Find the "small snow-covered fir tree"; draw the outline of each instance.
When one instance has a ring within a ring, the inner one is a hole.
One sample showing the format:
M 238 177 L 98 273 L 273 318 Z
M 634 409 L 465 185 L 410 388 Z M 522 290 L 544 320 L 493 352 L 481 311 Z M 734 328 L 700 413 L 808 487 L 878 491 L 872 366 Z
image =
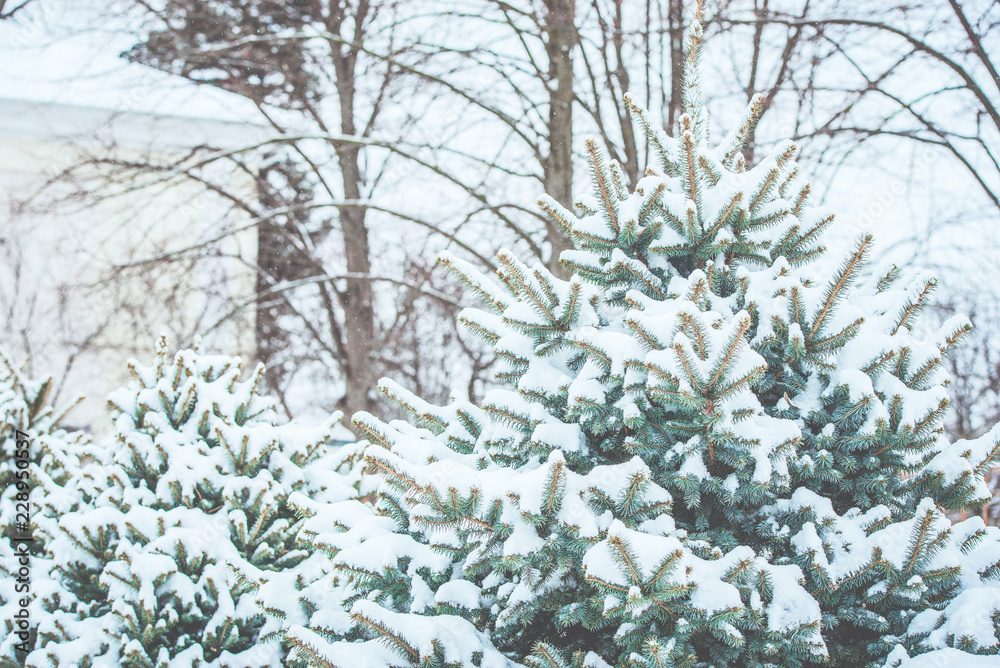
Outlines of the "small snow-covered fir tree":
M 576 243 L 560 260 L 574 275 L 567 281 L 501 252 L 497 283 L 454 256 L 441 257 L 488 306 L 461 313 L 462 323 L 491 344 L 498 360 L 496 388 L 478 405 L 463 400 L 435 407 L 388 380 L 380 385 L 416 422 L 383 422 L 363 412 L 353 419 L 369 436 L 365 459 L 379 482 L 374 506 L 355 501 L 329 505 L 297 500 L 308 516 L 301 536 L 331 560 L 330 573 L 296 593 L 262 583 L 258 597 L 282 626 L 294 658 L 318 666 L 360 666 L 760 668 L 962 665 L 1000 666 L 1000 532 L 976 518 L 952 524 L 943 513 L 987 499 L 982 473 L 1000 456 L 1000 429 L 972 441 L 948 442 L 941 429 L 948 401 L 942 360 L 969 329 L 966 319 L 949 319 L 930 340 L 917 337 L 914 325 L 935 284 L 921 273 L 905 280 L 895 268 L 869 276 L 863 271 L 873 240 L 866 235 L 836 269 L 816 278 L 822 236 L 834 217 L 810 205 L 810 187 L 800 179 L 793 144 L 784 144 L 758 165 L 745 165 L 742 147 L 760 109 L 755 99 L 737 128 L 714 144 L 699 89 L 700 15 L 689 34 L 681 136 L 670 139 L 628 98 L 625 105 L 651 145 L 654 162 L 630 191 L 622 171 L 591 141 L 586 145 L 594 191 L 579 202 L 580 217 L 546 197 L 540 204 Z
M 307 555 L 294 544 L 299 522 L 286 503 L 289 494 L 298 490 L 331 500 L 353 495 L 328 468 L 333 465 L 328 444 L 337 416 L 319 427 L 306 428 L 294 423 L 278 424 L 271 400 L 261 395 L 263 366 L 242 380 L 240 358 L 200 354 L 195 350 L 181 350 L 171 360 L 161 339 L 153 366 L 129 363 L 134 382 L 108 397 L 116 416 L 116 433 L 98 462 L 88 466 L 48 497 L 50 544 L 56 575 L 67 593 L 39 629 L 39 649 L 29 656 L 28 665 L 125 666 L 129 668 L 179 666 L 259 667 L 281 665 L 280 645 L 258 643 L 263 616 L 230 569 L 242 563 L 264 571 L 283 569 L 293 573 Z
M 0 625 L 0 668 L 12 668 L 22 666 L 25 654 L 16 650 L 15 645 L 31 648 L 35 645 L 34 625 L 45 613 L 41 600 L 60 588 L 48 577 L 52 562 L 47 553 L 44 533 L 35 530 L 46 488 L 65 484 L 83 463 L 94 456 L 91 440 L 85 432 L 66 432 L 59 424 L 78 401 L 72 401 L 57 411 L 49 401 L 54 382 L 49 378 L 37 380 L 28 378 L 20 367 L 14 364 L 9 354 L 0 346 L 0 487 L 0 611 L 3 621 Z M 15 633 L 13 623 L 23 597 L 31 601 L 28 611 L 31 623 L 31 634 L 27 642 Z M 20 576 L 21 558 L 12 537 L 30 537 L 34 540 L 19 545 L 29 553 L 30 578 Z M 17 431 L 27 443 L 27 467 L 21 469 L 16 463 Z
M 61 422 L 83 397 L 78 397 L 58 409 L 52 406 L 50 397 L 54 384 L 51 377 L 38 380 L 28 378 L 20 367 L 15 364 L 7 351 L 0 347 L 0 487 L 5 494 L 13 489 L 16 476 L 15 455 L 16 431 L 27 433 L 30 443 L 29 460 L 56 481 L 65 482 L 79 467 L 81 455 L 86 459 L 90 438 L 84 431 L 68 432 L 60 427 Z M 6 523 L 3 527 L 5 534 L 8 528 Z

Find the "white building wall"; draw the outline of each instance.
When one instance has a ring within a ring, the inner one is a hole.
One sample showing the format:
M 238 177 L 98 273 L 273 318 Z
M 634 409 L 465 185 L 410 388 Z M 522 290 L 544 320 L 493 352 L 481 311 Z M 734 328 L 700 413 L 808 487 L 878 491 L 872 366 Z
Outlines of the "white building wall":
M 128 380 L 127 358 L 150 363 L 155 339 L 165 333 L 173 349 L 204 333 L 206 349 L 254 358 L 253 305 L 257 235 L 248 214 L 231 212 L 228 202 L 188 178 L 152 178 L 126 165 L 147 161 L 172 163 L 196 146 L 237 147 L 253 141 L 257 128 L 244 124 L 136 113 L 117 113 L 79 106 L 0 99 L 0 342 L 18 361 L 28 355 L 31 375 L 55 375 L 61 402 L 80 392 L 87 398 L 70 416 L 69 423 L 105 434 L 111 427 L 105 407 L 106 394 Z M 130 182 L 128 186 L 108 188 L 99 168 L 79 168 L 72 183 L 53 182 L 62 171 L 77 165 L 94 153 L 115 161 L 116 179 Z M 237 196 L 254 201 L 253 179 L 234 171 L 213 175 Z M 181 259 L 173 253 L 224 235 L 209 259 Z M 226 325 L 213 327 L 238 304 L 248 304 Z

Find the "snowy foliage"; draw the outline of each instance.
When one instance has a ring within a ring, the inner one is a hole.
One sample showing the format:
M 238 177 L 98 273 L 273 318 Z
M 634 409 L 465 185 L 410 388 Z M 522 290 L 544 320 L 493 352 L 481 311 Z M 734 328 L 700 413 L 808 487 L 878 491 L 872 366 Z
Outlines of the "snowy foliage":
M 263 615 L 231 568 L 242 564 L 262 571 L 281 569 L 292 574 L 307 555 L 294 544 L 299 522 L 286 503 L 290 493 L 304 492 L 333 501 L 353 495 L 353 490 L 330 471 L 337 465 L 327 445 L 337 415 L 327 423 L 310 429 L 291 423 L 277 425 L 272 401 L 257 394 L 262 385 L 263 366 L 242 380 L 240 359 L 182 350 L 171 360 L 162 339 L 153 366 L 129 363 L 134 381 L 108 398 L 117 415 L 115 436 L 102 450 L 99 461 L 85 466 L 63 485 L 48 490 L 40 531 L 47 534 L 52 563 L 52 589 L 42 602 L 48 614 L 39 621 L 37 649 L 28 657 L 28 665 L 257 667 L 281 665 L 279 644 L 258 642 Z
M 914 324 L 935 283 L 924 275 L 904 280 L 894 268 L 867 280 L 862 270 L 873 240 L 864 236 L 834 274 L 815 278 L 812 269 L 833 216 L 809 205 L 810 186 L 799 179 L 794 146 L 786 143 L 755 167 L 745 164 L 741 148 L 760 108 L 756 99 L 735 131 L 713 145 L 697 79 L 700 26 L 690 36 L 680 138 L 669 138 L 628 98 L 626 106 L 658 157 L 630 191 L 621 168 L 588 142 L 593 192 L 578 203 L 579 217 L 547 197 L 539 203 L 577 246 L 560 257 L 573 276 L 564 280 L 501 252 L 497 282 L 451 254 L 441 257 L 488 306 L 462 312 L 460 321 L 494 347 L 499 387 L 477 404 L 461 400 L 435 407 L 387 379 L 380 388 L 410 413 L 416 425 L 357 413 L 355 423 L 369 437 L 364 459 L 378 484 L 373 505 L 356 499 L 331 505 L 293 498 L 307 516 L 300 536 L 330 562 L 325 574 L 292 593 L 275 578 L 257 592 L 298 660 L 317 666 L 751 667 L 944 665 L 968 656 L 969 665 L 1000 665 L 1000 532 L 973 518 L 952 526 L 942 512 L 986 500 L 983 472 L 1000 457 L 1000 428 L 974 441 L 948 442 L 941 428 L 948 401 L 943 359 L 970 327 L 961 317 L 946 322 L 930 341 L 915 336 Z
M 16 469 L 14 464 L 15 432 L 19 430 L 28 434 L 32 443 L 32 461 L 48 475 L 58 480 L 64 480 L 79 467 L 79 458 L 86 450 L 89 439 L 84 432 L 69 433 L 59 427 L 66 414 L 78 403 L 79 398 L 56 410 L 50 403 L 52 378 L 34 380 L 26 377 L 21 369 L 15 365 L 6 351 L 0 347 L 0 446 L 0 483 L 5 491 L 10 488 Z
M 75 401 L 56 411 L 50 404 L 52 378 L 34 380 L 26 377 L 4 350 L 0 347 L 0 484 L 2 488 L 0 499 L 0 609 L 4 622 L 0 629 L 0 667 L 21 666 L 22 655 L 15 653 L 14 645 L 22 642 L 13 632 L 12 622 L 25 593 L 17 579 L 19 561 L 9 537 L 33 535 L 35 540 L 30 549 L 31 586 L 35 593 L 49 591 L 49 581 L 44 575 L 51 567 L 51 561 L 46 553 L 44 536 L 31 527 L 17 527 L 18 502 L 28 501 L 28 517 L 32 523 L 37 515 L 39 501 L 47 488 L 64 484 L 94 453 L 90 438 L 83 432 L 69 433 L 58 426 Z M 29 462 L 27 469 L 19 469 L 15 464 L 16 431 L 27 434 Z M 35 596 L 29 608 L 31 619 L 37 621 L 45 612 Z

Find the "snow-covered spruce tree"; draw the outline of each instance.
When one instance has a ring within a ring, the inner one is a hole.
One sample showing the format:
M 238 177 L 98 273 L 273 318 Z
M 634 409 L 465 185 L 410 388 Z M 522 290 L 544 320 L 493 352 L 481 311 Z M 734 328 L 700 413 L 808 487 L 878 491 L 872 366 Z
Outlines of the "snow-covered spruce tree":
M 334 465 L 328 443 L 337 416 L 319 427 L 306 428 L 293 423 L 277 424 L 272 400 L 259 395 L 264 371 L 261 365 L 242 381 L 240 358 L 200 354 L 195 350 L 181 350 L 171 360 L 161 339 L 154 366 L 129 365 L 135 381 L 110 395 L 109 402 L 117 414 L 115 435 L 100 462 L 86 467 L 48 500 L 56 520 L 50 545 L 56 571 L 73 602 L 39 627 L 40 646 L 28 659 L 29 666 L 69 665 L 146 667 L 215 666 L 256 668 L 281 665 L 280 645 L 258 643 L 263 616 L 230 570 L 233 565 L 248 564 L 262 570 L 297 570 L 307 554 L 293 545 L 299 522 L 285 502 L 290 492 L 303 491 L 332 501 L 353 495 L 330 469 Z
M 53 407 L 50 400 L 53 382 L 51 377 L 35 380 L 28 378 L 14 362 L 7 351 L 0 347 L 0 490 L 6 493 L 13 489 L 17 468 L 15 464 L 16 430 L 28 434 L 31 445 L 29 452 L 30 461 L 55 480 L 63 482 L 79 468 L 81 455 L 86 459 L 90 437 L 84 432 L 66 432 L 59 424 L 83 397 L 78 397 L 58 409 Z M 4 523 L 3 527 L 5 534 L 9 526 Z
M 366 461 L 379 480 L 376 503 L 311 504 L 302 536 L 331 559 L 331 574 L 299 593 L 260 587 L 261 601 L 283 624 L 295 658 L 317 666 L 473 666 L 757 668 L 830 665 L 845 668 L 954 663 L 1000 666 L 1000 533 L 977 518 L 952 525 L 942 512 L 986 499 L 982 473 L 1000 455 L 1000 431 L 951 445 L 940 429 L 948 405 L 942 359 L 970 327 L 964 319 L 950 319 L 930 341 L 916 337 L 913 326 L 935 283 L 921 274 L 905 282 L 895 269 L 868 278 L 862 270 L 873 241 L 866 235 L 836 269 L 814 278 L 824 251 L 818 241 L 834 217 L 811 206 L 788 143 L 756 166 L 745 165 L 741 149 L 760 107 L 755 100 L 735 130 L 713 145 L 700 95 L 697 65 L 701 32 L 697 20 L 689 38 L 681 137 L 668 138 L 628 99 L 627 108 L 648 139 L 656 160 L 630 192 L 620 168 L 588 142 L 593 192 L 579 203 L 579 218 L 547 198 L 540 203 L 576 243 L 560 260 L 574 275 L 567 281 L 501 252 L 498 284 L 450 254 L 441 257 L 486 303 L 487 309 L 462 312 L 463 324 L 494 346 L 502 388 L 490 391 L 479 406 L 465 400 L 434 407 L 388 380 L 380 387 L 411 414 L 417 426 L 356 414 L 354 422 L 368 434 Z
M 36 527 L 46 489 L 64 484 L 94 454 L 91 440 L 85 432 L 66 432 L 59 424 L 78 401 L 72 401 L 57 410 L 50 402 L 53 383 L 51 377 L 38 380 L 29 379 L 0 346 L 0 487 L 0 611 L 3 621 L 0 625 L 0 668 L 12 668 L 23 665 L 24 653 L 17 653 L 15 646 L 34 648 L 35 637 L 32 632 L 27 641 L 15 633 L 14 623 L 22 598 L 29 598 L 29 629 L 45 614 L 41 600 L 60 589 L 48 575 L 52 565 L 45 549 L 45 536 Z M 18 466 L 16 458 L 18 431 L 22 432 L 22 444 L 27 440 L 27 467 Z M 30 576 L 24 576 L 21 571 L 23 553 L 27 551 Z M 31 536 L 34 542 L 14 543 L 11 538 Z

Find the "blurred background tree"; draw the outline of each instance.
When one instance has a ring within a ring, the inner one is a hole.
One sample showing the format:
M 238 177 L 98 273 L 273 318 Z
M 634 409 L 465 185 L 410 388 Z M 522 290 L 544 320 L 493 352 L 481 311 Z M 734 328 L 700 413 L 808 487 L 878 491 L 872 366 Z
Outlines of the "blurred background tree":
M 119 189 L 88 190 L 91 197 L 143 190 L 168 178 L 196 183 L 226 203 L 206 232 L 153 254 L 138 254 L 106 269 L 107 280 L 131 282 L 165 261 L 199 268 L 234 256 L 228 243 L 239 228 L 255 232 L 258 250 L 248 269 L 257 277 L 251 295 L 198 322 L 207 330 L 236 322 L 253 329 L 257 357 L 270 365 L 269 388 L 287 413 L 364 410 L 392 414 L 370 391 L 384 374 L 436 402 L 454 390 L 475 395 L 485 387 L 489 353 L 451 327 L 468 298 L 434 266 L 433 258 L 445 247 L 489 271 L 497 248 L 508 247 L 557 271 L 556 260 L 566 242 L 533 205 L 542 191 L 571 206 L 584 172 L 583 135 L 597 135 L 634 183 L 649 148 L 617 109 L 624 91 L 655 112 L 664 130 L 677 130 L 683 31 L 692 17 L 683 0 L 474 0 L 467 2 L 408 0 L 247 0 L 118 0 L 77 10 L 85 24 L 126 36 L 123 58 L 249 104 L 257 129 L 237 146 L 198 145 L 182 157 L 147 151 L 124 165 L 119 157 L 94 151 L 85 164 Z M 989 0 L 862 2 L 858 0 L 722 0 L 707 3 L 705 98 L 720 127 L 730 127 L 745 102 L 760 93 L 765 112 L 745 153 L 758 156 L 781 137 L 794 136 L 815 182 L 832 184 L 813 196 L 840 211 L 842 235 L 830 243 L 848 245 L 862 232 L 875 232 L 881 261 L 927 266 L 940 276 L 939 309 L 972 311 L 977 328 L 972 342 L 952 359 L 954 403 L 951 437 L 976 436 L 1000 406 L 997 345 L 989 337 L 999 306 L 993 279 L 1000 264 L 1000 165 L 1000 5 Z M 0 7 L 10 26 L 27 25 L 46 8 L 46 0 Z M 238 191 L 221 174 L 242 173 L 255 187 Z

